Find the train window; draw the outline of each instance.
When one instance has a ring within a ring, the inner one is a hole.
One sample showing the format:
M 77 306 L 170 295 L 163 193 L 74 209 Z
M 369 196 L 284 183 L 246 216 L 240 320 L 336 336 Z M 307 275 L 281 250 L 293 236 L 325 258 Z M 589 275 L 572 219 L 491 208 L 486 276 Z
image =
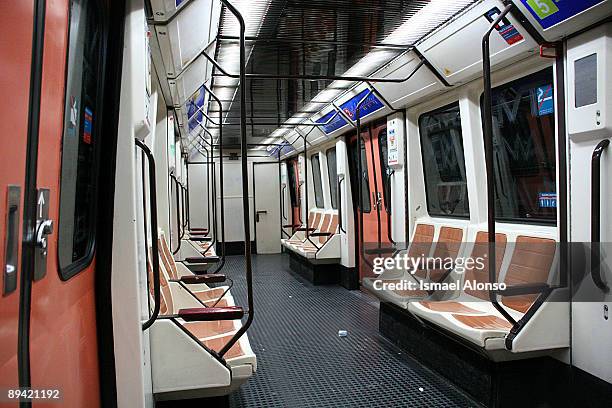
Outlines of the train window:
M 296 177 L 295 173 L 294 162 L 287 162 L 287 173 L 289 188 L 291 204 L 292 207 L 298 207 L 296 191 L 297 189 Z
M 321 171 L 320 165 L 319 154 L 317 153 L 311 156 L 311 163 L 314 188 L 315 202 L 317 208 L 324 208 L 324 202 L 322 186 Z
M 337 173 L 336 152 L 336 148 L 334 147 L 327 150 L 326 153 L 329 183 L 330 187 L 330 191 L 331 205 L 333 209 L 338 209 L 338 204 L 337 200 L 338 192 L 338 180 Z
M 556 204 L 555 120 L 554 105 L 553 73 L 551 68 L 493 89 L 492 101 L 493 109 L 494 165 L 496 176 L 496 212 L 498 220 L 527 222 L 556 223 Z
M 69 46 L 68 50 L 62 154 L 58 240 L 58 254 L 60 275 L 63 280 L 68 279 L 87 266 L 92 259 L 94 250 L 96 198 L 97 154 L 101 136 L 98 131 L 100 122 L 101 97 L 100 86 L 101 82 L 102 22 L 96 3 L 83 0 L 73 0 L 70 5 Z
M 371 210 L 370 194 L 367 156 L 365 148 L 365 142 L 362 138 L 360 149 L 360 158 L 358 158 L 358 152 L 357 139 L 355 138 L 353 143 L 349 144 L 351 159 L 349 161 L 351 181 L 351 187 L 353 202 L 357 203 L 357 207 L 361 209 L 363 213 L 369 213 Z M 358 198 L 358 187 L 357 183 L 358 165 L 360 159 L 361 161 L 361 169 L 362 173 L 360 178 L 362 191 L 361 203 Z M 363 204 L 363 208 L 361 208 L 361 204 Z
M 419 125 L 426 194 L 428 213 L 432 216 L 457 217 L 469 217 L 469 206 L 466 177 L 459 103 L 450 105 L 422 115 L 419 119 Z
M 380 131 L 378 135 L 379 157 L 381 165 L 383 190 L 383 198 L 385 209 L 387 213 L 391 213 L 391 177 L 392 171 L 388 165 L 387 133 L 387 129 L 385 128 Z

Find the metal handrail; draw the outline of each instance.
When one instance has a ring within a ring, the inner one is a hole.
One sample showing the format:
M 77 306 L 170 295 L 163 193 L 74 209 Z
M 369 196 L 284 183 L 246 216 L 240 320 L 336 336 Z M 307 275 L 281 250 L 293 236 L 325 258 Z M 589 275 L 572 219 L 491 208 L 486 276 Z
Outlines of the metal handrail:
M 338 213 L 339 225 L 339 229 L 342 233 L 346 233 L 346 231 L 344 227 L 342 207 L 342 192 L 341 188 L 342 184 L 345 180 L 345 176 L 343 175 L 338 175 L 337 178 L 338 178 L 337 183 L 337 197 Z
M 601 274 L 601 234 L 600 230 L 601 200 L 601 156 L 610 144 L 610 139 L 605 139 L 598 143 L 593 152 L 591 167 L 592 172 L 591 179 L 591 277 L 595 285 L 605 293 L 609 293 L 610 289 L 608 285 L 603 281 Z
M 361 149 L 362 138 L 361 135 L 361 126 L 360 109 L 362 105 L 373 92 L 370 88 L 368 91 L 356 105 L 356 125 L 357 137 L 358 175 L 357 179 L 359 200 L 359 212 L 358 210 L 359 218 L 359 240 L 361 240 L 361 246 L 357 240 L 356 244 L 359 249 L 359 254 L 368 267 L 372 268 L 375 266 L 365 257 L 364 248 L 365 239 L 364 241 L 363 218 L 363 209 L 364 205 L 363 200 L 363 191 L 362 186 L 363 180 L 363 175 Z
M 488 238 L 489 246 L 488 251 L 489 267 L 489 281 L 492 285 L 497 281 L 496 272 L 496 260 L 495 191 L 494 156 L 493 135 L 492 90 L 490 48 L 490 37 L 493 31 L 512 9 L 515 5 L 511 4 L 507 5 L 494 22 L 489 27 L 482 40 L 483 72 L 484 86 L 483 107 L 484 111 L 483 116 L 483 132 L 485 148 L 485 155 L 487 187 L 488 227 Z M 518 322 L 505 310 L 497 300 L 497 296 L 495 292 L 489 290 L 489 299 L 497 311 L 509 322 L 514 326 Z
M 150 212 L 150 221 L 152 238 L 151 243 L 153 256 L 152 257 L 153 285 L 154 289 L 154 308 L 152 313 L 148 320 L 142 324 L 143 331 L 148 329 L 152 325 L 159 315 L 161 303 L 160 288 L 160 276 L 159 253 L 158 241 L 156 238 L 158 234 L 157 213 L 156 183 L 155 168 L 155 159 L 149 148 L 140 139 L 135 139 L 135 143 L 143 152 L 146 156 L 148 161 L 149 178 Z M 144 173 L 143 175 L 143 185 L 144 183 Z M 148 251 L 147 247 L 144 251 Z M 145 199 L 143 194 L 143 200 Z
M 181 242 L 184 235 L 184 228 L 182 231 L 181 226 L 180 202 L 179 189 L 180 183 L 173 173 L 170 173 L 169 176 L 175 182 L 176 199 L 175 208 L 176 206 L 177 228 L 178 244 L 177 248 L 173 251 L 173 255 L 176 255 L 179 251 L 181 247 Z
M 250 224 L 248 182 L 248 149 L 246 131 L 246 92 L 240 92 L 240 102 L 241 124 L 240 128 L 241 142 L 241 158 L 242 184 L 243 216 L 245 247 L 245 268 L 247 289 L 248 309 L 248 316 L 246 321 L 242 326 L 223 347 L 218 354 L 222 358 L 248 329 L 253 321 L 254 316 L 253 283 L 251 249 Z M 240 27 L 240 85 L 244 87 L 246 83 L 246 64 L 245 31 L 246 27 L 244 19 L 238 10 L 227 0 L 220 0 L 237 19 Z
M 359 76 L 325 75 L 308 75 L 304 74 L 288 75 L 251 73 L 245 74 L 245 78 L 262 79 L 287 80 L 318 81 L 327 80 L 336 81 L 359 82 L 390 83 L 403 83 L 410 79 L 413 75 L 411 72 L 407 77 L 397 78 Z M 200 52 L 206 59 L 212 63 L 214 67 L 218 69 L 220 73 L 213 72 L 212 76 L 223 76 L 238 79 L 240 75 L 228 73 L 224 68 L 205 51 Z M 406 49 L 405 52 L 411 51 L 415 47 L 411 46 Z M 422 64 L 425 64 L 423 57 L 421 57 Z

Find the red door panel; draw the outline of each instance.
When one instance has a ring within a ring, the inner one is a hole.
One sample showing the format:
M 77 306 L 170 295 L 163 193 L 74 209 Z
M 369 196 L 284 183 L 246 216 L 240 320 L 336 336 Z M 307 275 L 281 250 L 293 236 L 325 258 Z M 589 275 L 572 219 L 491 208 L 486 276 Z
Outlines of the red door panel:
M 66 62 L 68 46 L 69 8 L 70 2 L 66 0 L 47 0 L 42 91 L 37 182 L 38 188 L 50 188 L 49 215 L 54 223 L 54 231 L 48 238 L 47 274 L 42 280 L 33 283 L 32 291 L 30 343 L 30 355 L 32 388 L 59 388 L 62 393 L 62 403 L 66 406 L 81 406 L 94 407 L 99 406 L 99 391 L 94 283 L 95 261 L 75 276 L 64 282 L 59 278 L 57 250 L 59 222 L 60 184 L 62 156 L 62 142 L 64 121 Z
M 351 158 L 351 170 L 356 174 L 351 177 L 354 194 L 354 198 L 359 199 L 357 179 L 365 178 L 362 185 L 363 209 L 357 208 L 357 240 L 359 259 L 360 279 L 373 276 L 372 269 L 373 258 L 381 255 L 367 252 L 378 247 L 387 248 L 391 246 L 389 230 L 389 215 L 386 210 L 389 205 L 385 201 L 383 178 L 386 177 L 380 155 L 379 137 L 386 128 L 386 122 L 375 126 L 370 125 L 361 130 L 361 155 L 362 174 L 358 177 L 354 176 L 358 173 L 359 160 L 356 151 L 358 149 L 356 136 L 349 137 L 349 147 L 352 151 Z
M 20 283 L 21 245 L 23 225 L 23 201 L 25 174 L 25 164 L 28 124 L 30 68 L 32 53 L 33 15 L 33 2 L 27 1 L 11 2 L 10 7 L 4 7 L 0 16 L 0 94 L 4 96 L 0 98 L 0 141 L 2 146 L 3 158 L 0 162 L 0 240 L 1 290 L 5 289 L 5 269 L 7 237 L 7 192 L 9 184 L 20 186 L 20 198 L 19 211 L 15 214 L 17 225 L 17 248 L 18 252 L 14 272 L 16 276 L 16 289 L 7 295 L 0 294 L 0 388 L 14 388 L 18 386 L 17 344 L 18 340 L 18 322 Z

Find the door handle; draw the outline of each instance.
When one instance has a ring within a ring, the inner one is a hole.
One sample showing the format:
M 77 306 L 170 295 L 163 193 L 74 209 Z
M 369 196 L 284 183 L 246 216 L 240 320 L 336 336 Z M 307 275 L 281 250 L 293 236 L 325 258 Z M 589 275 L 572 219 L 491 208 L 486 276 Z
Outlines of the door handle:
M 46 256 L 46 251 L 48 244 L 47 240 L 47 236 L 53 232 L 53 221 L 48 219 L 41 222 L 37 229 L 36 238 L 36 246 L 41 249 L 45 251 Z
M 3 295 L 7 295 L 16 290 L 17 286 L 18 247 L 19 237 L 20 194 L 21 190 L 20 187 L 15 185 L 9 185 L 7 193 L 7 205 L 5 241 L 4 276 Z
M 260 218 L 260 214 L 267 214 L 267 211 L 265 210 L 259 210 L 261 211 L 256 211 L 256 222 L 259 222 Z
M 593 152 L 591 166 L 592 168 L 591 189 L 591 277 L 595 285 L 604 293 L 609 293 L 610 289 L 606 282 L 602 279 L 601 272 L 601 234 L 600 230 L 601 200 L 601 156 L 611 143 L 608 139 L 603 139 L 596 147 Z

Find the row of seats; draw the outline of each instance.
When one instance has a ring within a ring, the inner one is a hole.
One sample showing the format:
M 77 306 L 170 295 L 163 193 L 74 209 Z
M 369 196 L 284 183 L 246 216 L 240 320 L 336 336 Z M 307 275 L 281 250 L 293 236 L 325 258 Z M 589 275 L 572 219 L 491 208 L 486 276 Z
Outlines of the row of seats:
M 158 318 L 150 329 L 153 379 L 154 391 L 158 399 L 177 399 L 226 395 L 237 388 L 254 374 L 257 368 L 256 356 L 252 350 L 246 332 L 221 358 L 218 354 L 221 350 L 241 327 L 241 309 L 236 307 L 229 286 L 210 287 L 211 283 L 221 283 L 226 279 L 223 275 L 195 272 L 186 264 L 175 260 L 168 246 L 164 233 L 160 231 L 158 240 L 160 272 L 160 313 Z M 150 295 L 154 296 L 152 269 L 149 262 Z
M 290 225 L 285 225 L 284 228 L 292 228 L 294 232 L 290 238 L 286 239 L 281 239 L 281 243 L 284 248 L 309 260 L 314 263 L 321 262 L 333 262 L 339 260 L 341 256 L 340 237 L 338 230 L 339 225 L 338 220 L 338 212 L 334 210 L 328 211 L 317 209 L 313 209 L 309 213 L 306 227 L 300 224 Z
M 513 325 L 495 306 L 491 300 L 491 288 L 489 284 L 488 234 L 484 228 L 478 228 L 420 223 L 416 225 L 411 244 L 406 253 L 409 258 L 429 257 L 435 259 L 451 259 L 456 261 L 445 269 L 425 267 L 417 270 L 395 269 L 386 270 L 378 276 L 363 279 L 363 285 L 383 301 L 392 303 L 406 310 L 419 319 L 426 321 L 482 348 L 494 359 L 523 358 L 516 353 L 534 352 L 569 347 L 568 303 L 554 300 L 562 288 L 558 288 L 558 254 L 554 231 L 545 228 L 533 229 L 534 235 L 524 234 L 528 227 L 510 226 L 500 226 L 496 235 L 495 258 L 496 283 L 505 283 L 506 289 L 494 292 L 494 300 L 517 322 Z M 461 266 L 466 259 L 483 260 L 480 265 L 472 264 Z M 456 282 L 455 287 L 435 284 Z M 413 282 L 412 286 L 403 285 L 407 282 Z
M 199 272 L 205 272 L 218 263 L 220 260 L 216 253 L 214 245 L 214 240 L 209 234 L 208 229 L 198 228 L 192 228 L 184 233 L 176 258 L 180 260 L 187 265 L 193 270 Z

